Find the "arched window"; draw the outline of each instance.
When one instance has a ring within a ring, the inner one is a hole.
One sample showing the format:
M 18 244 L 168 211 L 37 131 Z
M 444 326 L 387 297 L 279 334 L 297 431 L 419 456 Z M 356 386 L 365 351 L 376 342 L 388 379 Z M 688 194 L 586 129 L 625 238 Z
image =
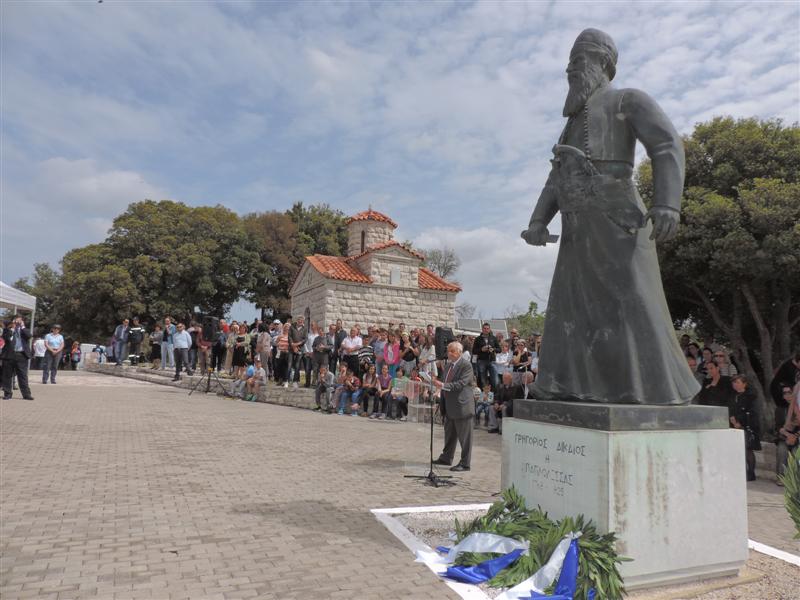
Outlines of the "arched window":
M 361 236 L 360 251 L 362 254 L 365 250 L 365 246 L 366 234 L 365 230 L 361 230 Z

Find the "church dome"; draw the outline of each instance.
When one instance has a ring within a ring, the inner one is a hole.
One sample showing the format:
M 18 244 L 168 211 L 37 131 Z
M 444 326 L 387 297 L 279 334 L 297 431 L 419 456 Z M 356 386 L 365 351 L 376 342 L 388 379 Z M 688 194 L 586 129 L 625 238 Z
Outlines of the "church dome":
M 396 228 L 397 224 L 390 218 L 382 213 L 381 213 L 370 208 L 368 210 L 360 212 L 350 217 L 346 221 L 346 225 L 358 221 L 374 221 L 389 224 L 392 228 Z

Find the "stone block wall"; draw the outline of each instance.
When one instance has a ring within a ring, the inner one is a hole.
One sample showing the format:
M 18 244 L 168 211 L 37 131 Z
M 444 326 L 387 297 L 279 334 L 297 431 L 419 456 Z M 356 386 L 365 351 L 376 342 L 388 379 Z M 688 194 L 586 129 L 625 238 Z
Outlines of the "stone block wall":
M 327 299 L 325 282 L 330 280 L 328 280 L 319 276 L 319 281 L 316 281 L 311 287 L 305 288 L 291 296 L 291 315 L 296 316 L 305 315 L 306 308 L 310 308 L 310 322 L 316 322 L 321 326 L 326 325 L 326 303 Z
M 453 327 L 455 323 L 455 293 L 424 290 L 402 289 L 374 284 L 370 286 L 339 282 L 330 284 L 325 297 L 325 322 L 330 323 L 340 318 L 346 326 L 357 323 L 364 327 L 370 324 L 377 324 L 383 326 L 390 322 L 397 324 L 403 321 L 409 328 L 423 327 L 429 323 Z
M 393 240 L 393 229 L 390 224 L 382 222 L 367 220 L 369 221 L 354 221 L 349 224 L 347 228 L 348 234 L 348 255 L 353 256 L 361 253 L 361 232 L 365 231 L 365 249 L 380 244 Z

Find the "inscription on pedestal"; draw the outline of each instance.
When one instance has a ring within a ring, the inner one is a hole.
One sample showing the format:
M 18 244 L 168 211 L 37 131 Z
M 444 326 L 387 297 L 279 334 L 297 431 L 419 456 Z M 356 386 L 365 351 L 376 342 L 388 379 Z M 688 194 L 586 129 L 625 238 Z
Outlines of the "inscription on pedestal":
M 581 513 L 594 517 L 596 503 L 588 501 L 587 493 L 596 494 L 605 486 L 604 442 L 591 432 L 575 430 L 575 434 L 567 433 L 570 428 L 560 428 L 565 434 L 553 435 L 554 428 L 530 422 L 512 422 L 509 418 L 503 438 L 510 440 L 511 448 L 507 456 L 509 461 L 508 472 L 517 488 L 527 498 L 529 505 L 538 505 L 556 519 L 569 514 Z

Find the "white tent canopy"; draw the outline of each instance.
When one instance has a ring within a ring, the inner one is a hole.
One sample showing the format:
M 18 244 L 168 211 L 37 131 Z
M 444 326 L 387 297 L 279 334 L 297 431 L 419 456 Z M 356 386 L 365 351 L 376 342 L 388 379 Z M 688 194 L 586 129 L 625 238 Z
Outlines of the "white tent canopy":
M 0 307 L 5 308 L 9 308 L 15 311 L 21 309 L 28 311 L 34 311 L 36 307 L 36 298 L 31 295 L 12 287 L 1 281 L 0 282 Z
M 31 315 L 29 328 L 33 331 L 36 305 L 36 297 L 8 285 L 0 280 L 0 308 L 5 308 L 10 309 L 15 313 L 20 310 L 29 311 Z

